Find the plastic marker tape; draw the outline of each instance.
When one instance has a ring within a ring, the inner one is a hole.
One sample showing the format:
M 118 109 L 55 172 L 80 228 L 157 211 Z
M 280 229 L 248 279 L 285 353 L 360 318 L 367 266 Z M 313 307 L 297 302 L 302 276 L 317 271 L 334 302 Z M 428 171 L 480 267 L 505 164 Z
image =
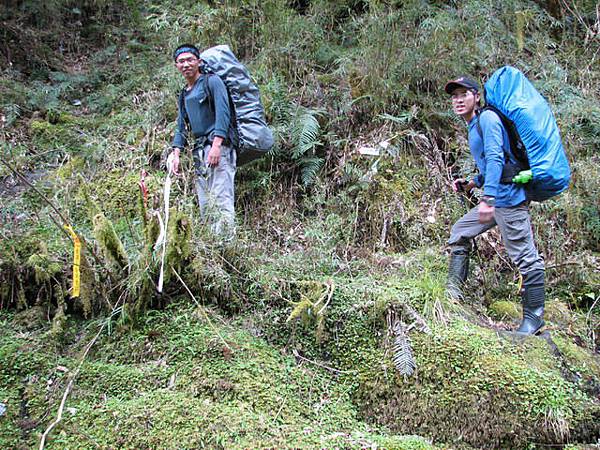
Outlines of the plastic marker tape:
M 72 238 L 74 243 L 73 270 L 72 292 L 71 296 L 72 298 L 79 297 L 80 293 L 80 272 L 81 250 L 81 243 L 79 238 L 70 225 L 65 226 L 65 228 L 68 231 Z

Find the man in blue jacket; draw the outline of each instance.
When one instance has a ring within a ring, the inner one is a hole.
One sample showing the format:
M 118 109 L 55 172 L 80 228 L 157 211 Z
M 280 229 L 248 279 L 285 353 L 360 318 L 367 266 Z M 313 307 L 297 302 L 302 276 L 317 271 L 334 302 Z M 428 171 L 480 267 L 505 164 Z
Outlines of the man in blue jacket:
M 236 169 L 236 153 L 233 143 L 233 134 L 231 128 L 231 114 L 227 90 L 220 76 L 205 74 L 200 70 L 201 62 L 199 49 L 189 43 L 178 47 L 173 54 L 176 67 L 186 81 L 186 85 L 179 98 L 179 110 L 176 130 L 172 145 L 173 148 L 168 160 L 168 166 L 173 173 L 178 174 L 180 152 L 188 142 L 189 134 L 193 134 L 194 142 L 193 157 L 197 177 L 196 184 L 197 195 L 202 217 L 209 222 L 213 232 L 224 238 L 232 238 L 234 231 L 234 180 Z
M 479 206 L 473 208 L 453 225 L 448 243 L 451 250 L 448 279 L 448 292 L 453 298 L 463 299 L 462 289 L 468 275 L 469 254 L 472 248 L 473 238 L 498 225 L 506 251 L 519 270 L 522 276 L 522 291 L 523 319 L 517 332 L 528 334 L 537 334 L 544 325 L 543 316 L 545 299 L 544 284 L 544 263 L 535 246 L 525 190 L 522 185 L 512 183 L 512 176 L 507 179 L 503 176 L 503 168 L 518 164 L 511 151 L 508 134 L 498 115 L 489 109 L 479 112 L 480 100 L 479 87 L 477 83 L 468 77 L 460 77 L 447 83 L 444 90 L 451 96 L 453 111 L 464 119 L 468 125 L 468 140 L 471 153 L 480 173 L 470 181 L 462 179 L 454 180 L 453 191 L 465 190 L 468 194 L 475 187 L 484 189 Z

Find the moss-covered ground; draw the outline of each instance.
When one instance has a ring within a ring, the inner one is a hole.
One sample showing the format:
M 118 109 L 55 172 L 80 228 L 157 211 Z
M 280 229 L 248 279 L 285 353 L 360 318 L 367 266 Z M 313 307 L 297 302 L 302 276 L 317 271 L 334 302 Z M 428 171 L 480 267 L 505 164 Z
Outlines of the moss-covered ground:
M 51 436 L 47 448 L 299 448 L 363 448 L 367 446 L 404 449 L 434 449 L 424 438 L 397 436 L 360 419 L 359 409 L 351 400 L 352 383 L 340 382 L 338 375 L 316 365 L 299 361 L 246 330 L 230 325 L 214 311 L 202 311 L 181 300 L 162 311 L 149 314 L 135 331 L 118 329 L 103 333 L 83 362 L 69 396 L 63 419 Z M 71 323 L 67 339 L 60 347 L 48 339 L 49 325 L 10 326 L 19 322 L 19 314 L 2 313 L 3 334 L 0 340 L 0 356 L 3 362 L 0 374 L 0 399 L 6 411 L 0 420 L 0 444 L 2 448 L 30 448 L 35 446 L 49 419 L 56 414 L 59 401 L 71 376 L 78 367 L 82 351 L 100 327 L 111 327 L 105 322 Z
M 59 402 L 87 346 L 101 327 L 100 336 L 84 359 L 70 392 L 62 421 L 52 433 L 48 448 L 120 447 L 125 448 L 363 448 L 367 446 L 390 448 L 474 447 L 479 448 L 521 448 L 532 442 L 543 443 L 593 442 L 599 434 L 600 365 L 597 358 L 573 341 L 574 335 L 556 328 L 549 317 L 549 337 L 519 338 L 502 330 L 501 323 L 476 324 L 462 318 L 471 316 L 467 308 L 447 303 L 443 296 L 443 277 L 435 274 L 443 260 L 431 252 L 403 255 L 411 263 L 388 274 L 386 269 L 366 277 L 333 274 L 319 281 L 297 263 L 276 259 L 247 271 L 246 304 L 233 315 L 217 304 L 199 307 L 189 298 L 172 299 L 164 309 L 146 312 L 135 325 L 124 323 L 118 315 L 85 322 L 72 317 L 57 339 L 45 311 L 34 308 L 2 314 L 3 335 L 0 342 L 2 403 L 8 408 L 0 423 L 3 447 L 32 446 L 57 412 Z M 430 325 L 427 329 L 414 328 L 408 333 L 417 371 L 411 376 L 402 376 L 394 365 L 391 324 L 395 317 L 409 324 L 419 318 Z M 317 303 L 324 292 L 331 294 L 327 305 Z M 300 311 L 298 307 L 302 298 L 313 303 Z M 402 305 L 410 305 L 412 316 Z

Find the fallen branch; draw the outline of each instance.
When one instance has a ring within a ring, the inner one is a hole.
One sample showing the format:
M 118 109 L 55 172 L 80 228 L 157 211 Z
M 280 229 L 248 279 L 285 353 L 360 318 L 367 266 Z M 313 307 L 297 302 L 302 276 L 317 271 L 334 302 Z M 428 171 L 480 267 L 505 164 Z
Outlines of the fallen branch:
M 326 290 L 323 296 L 327 295 L 327 300 L 325 303 L 318 312 L 319 315 L 322 314 L 327 307 L 330 303 L 332 299 L 334 292 L 335 288 L 335 284 L 333 280 L 329 279 L 324 283 L 326 286 Z
M 431 329 L 423 318 L 418 314 L 416 310 L 411 307 L 407 302 L 400 302 L 400 305 L 404 312 L 413 319 L 413 323 L 410 328 L 417 326 L 418 330 L 426 334 L 431 334 Z
M 182 278 L 180 276 L 176 270 L 172 266 L 172 270 L 187 292 L 198 307 L 200 309 L 206 320 L 215 333 L 226 347 L 233 352 L 233 350 L 221 335 L 212 322 L 209 317 L 204 308 L 197 300 Z
M 299 352 L 295 349 L 293 349 L 292 352 L 295 357 L 303 361 L 313 364 L 326 370 L 330 371 L 334 373 L 345 374 L 351 374 L 357 372 L 355 371 L 344 371 L 337 369 L 331 367 L 313 360 L 306 358 L 299 354 Z

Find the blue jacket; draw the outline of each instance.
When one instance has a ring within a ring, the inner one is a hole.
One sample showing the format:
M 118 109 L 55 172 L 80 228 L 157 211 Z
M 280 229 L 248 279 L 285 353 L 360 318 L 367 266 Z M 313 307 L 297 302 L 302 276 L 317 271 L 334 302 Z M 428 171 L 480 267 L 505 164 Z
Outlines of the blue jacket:
M 483 140 L 477 128 L 477 115 L 468 123 L 468 138 L 470 150 L 480 173 L 473 179 L 478 188 L 483 187 L 483 195 L 495 197 L 497 207 L 510 207 L 518 205 L 526 200 L 526 194 L 523 185 L 499 183 L 507 154 L 511 163 L 518 163 L 510 149 L 510 144 L 507 132 L 497 114 L 489 110 L 485 110 L 478 116 L 483 136 Z
M 190 91 L 184 91 L 184 100 L 185 108 L 180 103 L 176 130 L 172 145 L 173 147 L 184 148 L 188 141 L 188 131 L 185 124 L 186 116 L 189 121 L 194 138 L 203 140 L 203 143 L 212 141 L 215 136 L 221 137 L 225 139 L 229 137 L 231 115 L 227 90 L 222 80 L 216 75 L 201 74 Z M 212 100 L 211 106 L 211 100 L 205 91 L 205 79 L 208 75 L 208 86 Z

